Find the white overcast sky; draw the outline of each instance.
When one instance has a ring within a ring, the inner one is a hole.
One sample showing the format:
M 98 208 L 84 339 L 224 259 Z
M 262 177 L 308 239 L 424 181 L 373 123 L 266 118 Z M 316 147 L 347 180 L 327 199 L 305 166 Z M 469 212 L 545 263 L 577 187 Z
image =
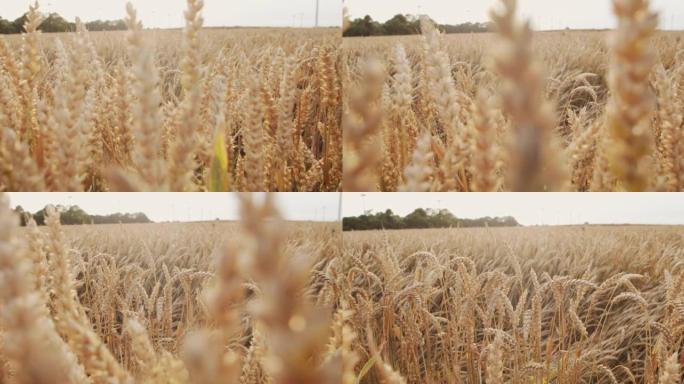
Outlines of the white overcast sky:
M 219 219 L 224 220 L 235 220 L 239 218 L 239 203 L 234 194 L 230 193 L 9 193 L 11 207 L 21 206 L 26 210 L 34 213 L 49 204 L 58 205 L 77 205 L 90 214 L 103 215 L 119 212 L 124 213 L 143 212 L 154 222 L 172 221 L 199 221 Z M 340 193 L 277 193 L 276 198 L 281 214 L 286 220 L 303 221 L 337 221 Z
M 442 208 L 450 210 L 457 218 L 476 218 L 488 216 L 514 216 L 522 225 L 559 225 L 591 223 L 596 224 L 684 224 L 684 193 L 633 193 L 490 193 L 345 193 L 343 199 L 343 216 L 359 216 L 365 209 L 380 212 L 390 208 L 397 214 L 403 216 L 418 208 Z
M 489 20 L 488 11 L 498 4 L 500 0 L 346 0 L 345 4 L 352 18 L 362 17 L 367 14 L 372 16 L 375 20 L 384 21 L 397 14 L 427 14 L 441 24 L 456 24 L 469 21 L 474 22 L 483 22 Z M 615 19 L 612 14 L 612 0 L 519 0 L 519 14 L 532 21 L 533 27 L 538 30 L 563 29 L 567 27 L 575 29 L 594 29 L 613 28 L 615 24 Z M 652 8 L 660 12 L 660 28 L 684 30 L 684 0 L 651 0 Z
M 310 27 L 314 25 L 316 0 L 206 0 L 203 13 L 206 26 L 298 26 Z M 125 17 L 125 5 L 128 0 L 39 0 L 42 13 L 56 12 L 72 22 L 77 16 L 86 21 L 101 19 L 121 19 Z M 147 28 L 167 28 L 180 27 L 184 25 L 183 12 L 186 8 L 186 0 L 130 0 L 138 10 L 139 16 Z M 341 22 L 341 0 L 319 0 L 319 26 L 339 26 Z M 13 20 L 28 10 L 28 5 L 35 0 L 1 0 L 0 17 Z

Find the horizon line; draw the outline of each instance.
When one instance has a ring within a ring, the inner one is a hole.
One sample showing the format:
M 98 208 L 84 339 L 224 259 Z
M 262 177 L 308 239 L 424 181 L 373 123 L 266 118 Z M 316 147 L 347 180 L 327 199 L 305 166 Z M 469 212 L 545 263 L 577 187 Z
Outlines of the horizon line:
M 455 26 L 468 23 L 477 24 L 487 24 L 492 22 L 491 20 L 477 21 L 472 20 L 457 22 L 443 23 L 436 20 L 430 15 L 426 14 L 406 13 L 396 13 L 395 15 L 383 21 L 375 18 L 370 14 L 366 14 L 359 16 L 349 14 L 347 18 L 351 21 L 358 19 L 362 19 L 367 16 L 370 16 L 373 21 L 380 23 L 385 23 L 397 15 L 410 16 L 418 19 L 424 16 L 429 18 L 439 26 L 449 25 L 450 26 Z M 524 20 L 529 21 L 534 32 L 539 32 L 546 31 L 550 32 L 557 31 L 564 31 L 568 30 L 573 31 L 608 31 L 615 30 L 617 26 L 609 27 L 577 28 L 567 27 L 559 29 L 555 28 L 538 29 L 534 27 L 533 19 L 528 18 L 524 18 Z M 684 32 L 684 26 L 678 29 L 669 29 L 665 28 L 661 29 L 659 25 L 656 30 L 663 31 L 671 31 L 675 32 L 679 31 Z
M 334 24 L 320 25 L 304 25 L 300 26 L 284 25 L 203 25 L 202 28 L 287 28 L 308 29 L 331 28 L 342 28 L 342 24 L 340 19 L 340 24 L 332 25 Z M 83 24 L 98 22 L 112 22 L 125 21 L 125 17 L 121 18 L 107 19 L 101 19 L 83 20 L 80 16 L 76 16 L 73 20 L 68 19 L 58 12 L 38 12 L 43 16 L 49 16 L 53 14 L 57 15 L 69 23 L 75 23 L 75 19 L 79 18 Z M 178 26 L 166 27 L 146 27 L 143 22 L 143 29 L 183 29 L 185 25 L 179 24 Z M 28 12 L 25 12 L 18 16 L 13 18 L 7 18 L 0 14 L 0 19 L 7 20 L 5 21 L 13 22 L 20 18 L 25 16 Z

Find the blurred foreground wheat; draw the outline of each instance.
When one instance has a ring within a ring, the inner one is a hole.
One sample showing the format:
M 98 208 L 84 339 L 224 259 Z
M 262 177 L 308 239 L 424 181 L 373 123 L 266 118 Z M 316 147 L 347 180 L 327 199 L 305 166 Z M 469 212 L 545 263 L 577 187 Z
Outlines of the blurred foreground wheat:
M 656 32 L 658 20 L 647 0 L 613 0 L 614 12 L 619 24 L 611 33 L 592 31 L 533 32 L 528 24 L 516 19 L 516 0 L 503 0 L 490 15 L 496 34 L 442 35 L 426 16 L 421 21 L 422 37 L 345 38 L 343 44 L 345 190 L 364 191 L 549 191 L 684 190 L 684 43 L 680 32 Z
M 344 325 L 345 313 L 338 310 L 326 279 L 339 257 L 341 236 L 336 224 L 282 223 L 270 197 L 262 204 L 242 195 L 242 223 L 118 225 L 60 227 L 58 211 L 49 209 L 46 228 L 38 228 L 32 223 L 23 231 L 17 227 L 18 219 L 9 211 L 5 195 L 0 208 L 0 383 L 340 383 L 343 369 L 352 372 L 356 363 Z

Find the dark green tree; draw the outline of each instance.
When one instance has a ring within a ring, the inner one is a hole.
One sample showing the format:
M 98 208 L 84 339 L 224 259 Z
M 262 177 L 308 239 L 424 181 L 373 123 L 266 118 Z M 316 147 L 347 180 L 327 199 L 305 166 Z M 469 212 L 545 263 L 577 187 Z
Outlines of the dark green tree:
M 76 28 L 75 22 L 69 22 L 60 15 L 56 13 L 49 13 L 39 27 L 40 30 L 46 33 L 61 32 L 74 32 Z M 90 31 L 105 31 L 126 30 L 127 28 L 124 20 L 98 20 L 85 23 L 86 28 Z M 27 19 L 26 13 L 13 21 L 11 21 L 0 18 L 0 34 L 16 34 L 25 32 L 24 26 Z
M 14 33 L 21 33 L 25 32 L 25 30 L 24 26 L 27 20 L 27 17 L 28 13 L 24 13 L 23 15 L 13 21 L 12 23 L 16 32 Z
M 71 23 L 56 13 L 52 13 L 40 24 L 39 30 L 47 33 L 60 32 L 71 32 L 75 31 L 75 23 Z
M 86 23 L 85 25 L 88 31 L 107 31 L 126 30 L 127 27 L 124 20 L 98 20 Z
M 21 29 L 17 29 L 16 25 L 11 21 L 4 19 L 0 17 L 0 34 L 16 34 L 21 32 Z
M 390 19 L 383 23 L 376 22 L 368 15 L 362 18 L 358 18 L 351 21 L 348 28 L 344 33 L 344 37 L 361 36 L 390 35 L 412 35 L 421 33 L 419 17 L 408 15 L 397 14 Z M 455 25 L 438 25 L 438 28 L 445 33 L 480 33 L 487 32 L 492 30 L 490 23 L 478 23 L 466 22 L 466 23 Z
M 86 224 L 90 223 L 90 218 L 87 213 L 77 206 L 70 206 L 64 210 L 60 211 L 60 215 L 61 223 L 65 225 L 75 225 Z
M 357 217 L 347 217 L 343 218 L 343 230 L 348 231 L 390 229 L 415 229 L 430 228 L 483 227 L 509 227 L 520 226 L 514 217 L 500 217 L 494 218 L 488 217 L 473 219 L 460 219 L 448 210 L 444 209 L 439 210 L 418 208 L 403 218 L 393 213 L 390 209 L 384 212 L 372 213 L 369 212 Z
M 404 223 L 405 221 L 406 228 L 429 228 L 430 226 L 428 220 L 428 212 L 424 209 L 420 208 L 415 210 L 404 218 Z
M 384 23 L 382 27 L 384 34 L 389 35 L 408 35 L 420 33 L 420 28 L 416 29 L 418 26 L 410 22 L 406 16 L 398 14 L 392 18 Z
M 379 35 L 383 34 L 383 28 L 381 24 L 375 21 L 368 15 L 363 18 L 359 18 L 354 20 L 350 23 L 349 28 L 345 32 L 345 36 L 372 36 Z
M 140 223 L 153 223 L 144 213 L 116 213 L 109 215 L 89 215 L 84 210 L 77 206 L 64 206 L 58 205 L 54 208 L 60 213 L 60 224 L 67 225 L 97 224 Z M 45 217 L 46 207 L 32 215 L 38 225 L 45 225 Z
M 20 226 L 26 226 L 28 223 L 28 217 L 30 217 L 30 213 L 26 212 L 23 208 L 22 206 L 17 206 L 14 210 L 15 213 L 19 216 L 20 222 Z
M 43 209 L 33 214 L 33 218 L 37 225 L 41 226 L 45 225 L 45 209 Z

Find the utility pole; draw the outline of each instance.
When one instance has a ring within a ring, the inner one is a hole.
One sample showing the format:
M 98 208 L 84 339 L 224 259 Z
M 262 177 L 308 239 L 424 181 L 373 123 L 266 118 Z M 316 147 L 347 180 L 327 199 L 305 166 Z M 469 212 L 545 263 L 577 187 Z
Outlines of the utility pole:
M 315 18 L 315 27 L 318 28 L 319 24 L 319 4 L 320 0 L 316 0 Z

